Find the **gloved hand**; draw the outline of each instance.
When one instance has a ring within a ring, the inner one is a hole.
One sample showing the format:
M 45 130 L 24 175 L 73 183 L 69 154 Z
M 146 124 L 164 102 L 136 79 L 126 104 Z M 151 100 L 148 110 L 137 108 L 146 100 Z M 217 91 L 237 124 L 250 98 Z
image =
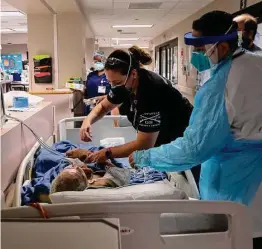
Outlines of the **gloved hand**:
M 69 158 L 77 158 L 83 162 L 88 163 L 89 163 L 89 159 L 88 161 L 89 156 L 94 152 L 90 152 L 89 150 L 81 149 L 73 149 L 73 150 L 66 152 L 66 156 Z

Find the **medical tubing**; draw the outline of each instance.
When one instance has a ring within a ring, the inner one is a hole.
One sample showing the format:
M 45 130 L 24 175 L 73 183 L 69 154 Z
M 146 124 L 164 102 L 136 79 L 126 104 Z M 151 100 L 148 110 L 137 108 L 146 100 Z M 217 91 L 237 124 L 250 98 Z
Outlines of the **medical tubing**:
M 28 130 L 29 129 L 34 136 L 35 138 L 39 143 L 42 147 L 51 153 L 61 157 L 67 161 L 71 164 L 73 163 L 69 160 L 69 159 L 65 157 L 65 155 L 55 150 L 45 143 L 31 128 L 21 120 L 17 118 L 7 115 L 5 115 L 7 119 L 10 119 L 18 122 L 25 126 Z

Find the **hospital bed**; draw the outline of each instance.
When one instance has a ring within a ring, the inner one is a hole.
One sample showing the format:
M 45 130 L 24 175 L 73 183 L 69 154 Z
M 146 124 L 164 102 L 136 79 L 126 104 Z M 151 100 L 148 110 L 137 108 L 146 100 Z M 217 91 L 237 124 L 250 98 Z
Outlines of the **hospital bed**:
M 186 175 L 191 186 L 194 200 L 187 200 L 186 194 L 181 190 L 177 189 L 166 182 L 133 186 L 120 189 L 106 190 L 89 190 L 81 192 L 69 192 L 57 193 L 51 196 L 53 204 L 44 206 L 50 217 L 58 217 L 77 216 L 81 218 L 92 217 L 110 217 L 119 218 L 122 229 L 122 248 L 126 249 L 141 248 L 181 248 L 185 249 L 194 247 L 203 249 L 218 248 L 241 248 L 245 249 L 252 248 L 252 234 L 251 221 L 248 208 L 241 205 L 229 202 L 206 202 L 196 200 L 199 195 L 193 176 L 187 170 Z M 14 204 L 17 208 L 6 209 L 2 210 L 2 218 L 40 218 L 38 211 L 31 207 L 19 207 L 21 202 L 20 192 L 22 184 L 27 180 L 37 152 L 41 146 L 35 144 L 22 163 L 17 176 L 16 194 Z M 112 119 L 125 120 L 124 116 L 107 116 L 92 127 L 93 138 L 92 145 L 99 145 L 101 139 L 117 137 L 124 137 L 126 142 L 133 140 L 136 134 L 135 130 L 130 126 L 120 127 L 114 127 Z M 79 130 L 70 126 L 71 122 L 84 120 L 80 117 L 61 120 L 59 124 L 60 140 L 69 140 L 75 143 L 79 143 Z

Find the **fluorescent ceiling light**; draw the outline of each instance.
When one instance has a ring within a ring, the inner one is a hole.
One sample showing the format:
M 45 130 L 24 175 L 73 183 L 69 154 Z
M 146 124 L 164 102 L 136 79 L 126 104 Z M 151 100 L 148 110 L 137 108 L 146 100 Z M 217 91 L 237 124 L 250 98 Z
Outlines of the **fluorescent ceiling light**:
M 1 33 L 5 33 L 14 32 L 12 29 L 4 28 L 5 29 L 1 29 Z
M 26 33 L 28 30 L 26 28 L 15 28 L 13 29 L 15 32 L 19 32 Z
M 119 41 L 117 40 L 122 41 L 136 41 L 140 39 L 138 38 L 112 38 L 112 40 L 116 40 Z
M 119 45 L 114 45 L 114 47 L 129 47 L 133 45 L 134 44 L 117 44 Z
M 25 15 L 21 12 L 19 11 L 1 11 L 0 14 L 1 17 L 20 17 Z
M 114 25 L 111 27 L 116 28 L 152 28 L 153 27 L 153 23 L 152 25 Z

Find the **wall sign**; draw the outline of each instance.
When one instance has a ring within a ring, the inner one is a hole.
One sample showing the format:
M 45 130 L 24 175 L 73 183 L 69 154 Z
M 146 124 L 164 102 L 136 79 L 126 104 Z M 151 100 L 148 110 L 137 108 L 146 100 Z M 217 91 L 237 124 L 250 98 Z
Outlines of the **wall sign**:
M 21 73 L 23 69 L 22 62 L 22 54 L 2 54 L 1 57 L 1 66 L 2 70 L 8 73 Z

